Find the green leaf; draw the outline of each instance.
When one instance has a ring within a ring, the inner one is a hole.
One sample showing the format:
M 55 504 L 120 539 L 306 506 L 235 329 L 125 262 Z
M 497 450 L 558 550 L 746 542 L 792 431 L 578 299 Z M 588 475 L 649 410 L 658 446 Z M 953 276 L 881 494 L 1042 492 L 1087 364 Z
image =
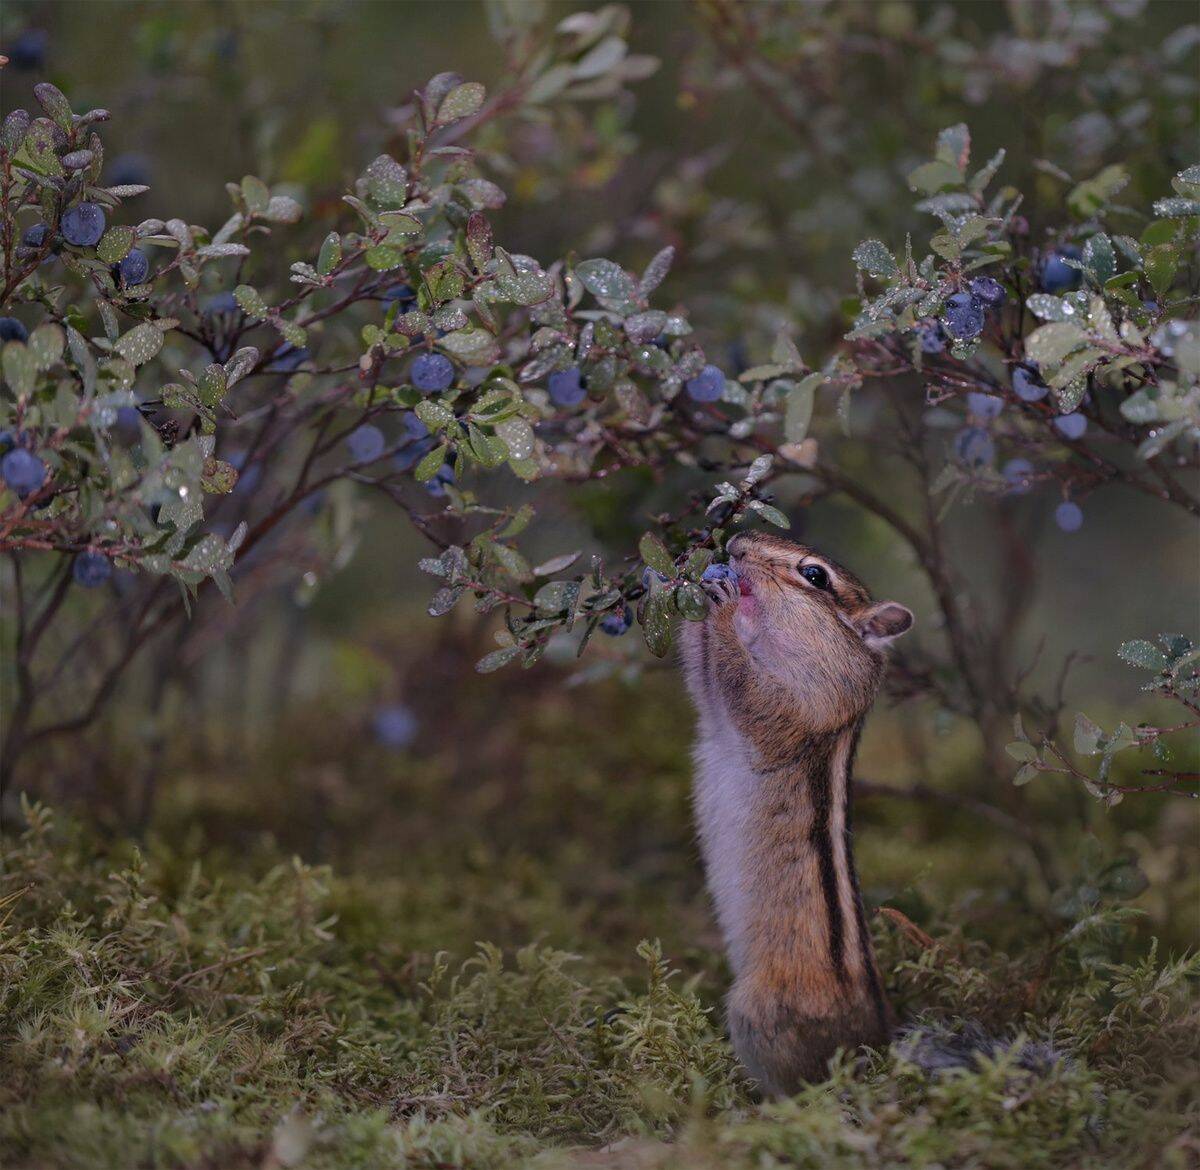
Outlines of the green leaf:
M 329 275 L 342 260 L 342 251 L 341 238 L 337 232 L 329 232 L 323 242 L 318 257 L 316 267 L 318 273 L 324 276 Z
M 932 195 L 960 185 L 962 181 L 962 174 L 957 168 L 944 161 L 936 161 L 921 165 L 908 174 L 908 184 L 913 191 L 928 195 Z
M 269 312 L 267 305 L 260 293 L 250 285 L 239 285 L 234 291 L 234 296 L 239 306 L 247 316 L 256 319 L 265 319 Z
M 611 260 L 599 258 L 584 261 L 576 266 L 575 273 L 588 291 L 601 300 L 622 302 L 632 300 L 637 290 L 632 277 L 622 268 Z
M 646 532 L 639 541 L 639 552 L 643 561 L 652 569 L 669 578 L 676 577 L 676 571 L 673 559 L 659 537 L 652 533 Z
M 384 154 L 379 156 L 367 167 L 363 177 L 364 188 L 368 196 L 383 207 L 400 207 L 405 201 L 408 183 L 406 170 L 390 156 Z
M 807 376 L 789 391 L 786 398 L 784 422 L 784 435 L 787 442 L 798 443 L 806 437 L 812 417 L 816 388 L 824 382 L 824 374 L 815 373 Z
M 1102 285 L 1116 273 L 1116 260 L 1112 242 L 1105 233 L 1098 233 L 1088 239 L 1083 248 L 1083 262 L 1094 274 L 1098 283 Z
M 1126 663 L 1140 668 L 1157 672 L 1167 667 L 1168 661 L 1165 655 L 1158 648 L 1148 641 L 1138 639 L 1124 642 L 1118 650 L 1118 657 Z
M 853 259 L 857 267 L 872 276 L 890 278 L 899 274 L 899 268 L 894 257 L 883 243 L 875 238 L 860 242 L 853 252 Z
M 647 597 L 643 614 L 641 627 L 645 643 L 650 651 L 655 657 L 662 658 L 667 654 L 671 644 L 671 623 L 672 593 L 667 590 L 655 590 Z
M 426 482 L 432 479 L 445 461 L 448 447 L 444 444 L 429 451 L 418 463 L 414 471 L 414 476 L 418 482 Z
M 1100 738 L 1104 735 L 1102 729 L 1085 715 L 1077 712 L 1075 719 L 1073 738 L 1074 747 L 1076 752 L 1082 755 L 1098 755 Z
M 143 365 L 158 354 L 163 344 L 163 332 L 152 324 L 141 324 L 121 336 L 114 344 L 114 350 L 135 366 Z
M 1016 740 L 1007 744 L 1005 750 L 1010 757 L 1021 762 L 1028 763 L 1038 760 L 1038 752 L 1034 745 L 1026 741 Z
M 522 651 L 521 646 L 508 646 L 493 651 L 479 660 L 475 667 L 476 671 L 482 674 L 491 673 L 501 668 L 518 657 Z
M 1179 262 L 1179 251 L 1173 244 L 1160 244 L 1150 248 L 1145 252 L 1144 269 L 1147 277 L 1156 294 L 1162 296 L 1171 288 Z
M 1029 358 L 1043 367 L 1057 365 L 1070 353 L 1088 342 L 1084 331 L 1079 325 L 1065 322 L 1054 322 L 1037 328 L 1026 340 L 1026 353 Z
M 97 246 L 96 254 L 98 259 L 107 264 L 115 264 L 127 256 L 136 241 L 136 234 L 134 228 L 127 226 L 115 226 L 107 229 Z
M 1013 779 L 1014 786 L 1023 786 L 1029 783 L 1039 775 L 1041 770 L 1035 763 L 1026 763 L 1018 770 Z
M 266 185 L 255 176 L 246 175 L 241 182 L 241 193 L 248 210 L 253 214 L 260 214 L 266 211 L 270 201 L 270 194 Z
M 70 105 L 64 94 L 52 84 L 47 82 L 42 82 L 34 86 L 34 95 L 45 112 L 62 130 L 70 132 L 73 128 L 73 117 Z
M 486 95 L 485 86 L 476 82 L 465 82 L 452 88 L 441 102 L 436 115 L 435 125 L 441 126 L 476 114 L 482 106 Z

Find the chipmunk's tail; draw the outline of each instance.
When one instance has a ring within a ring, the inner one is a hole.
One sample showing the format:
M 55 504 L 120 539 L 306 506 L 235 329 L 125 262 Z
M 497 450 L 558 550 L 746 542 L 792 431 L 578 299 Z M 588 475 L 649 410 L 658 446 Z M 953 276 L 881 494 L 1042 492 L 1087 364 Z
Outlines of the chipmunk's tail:
M 933 1075 L 960 1069 L 976 1069 L 983 1060 L 992 1061 L 1009 1052 L 1014 1052 L 1016 1066 L 1025 1071 L 1045 1076 L 1059 1068 L 1071 1066 L 1072 1061 L 1069 1055 L 1048 1042 L 1029 1040 L 1016 1035 L 1000 1036 L 990 1034 L 978 1023 L 966 1021 L 953 1025 L 935 1021 L 924 1021 L 906 1026 L 897 1033 L 895 1040 L 896 1049 L 904 1058 L 927 1073 Z

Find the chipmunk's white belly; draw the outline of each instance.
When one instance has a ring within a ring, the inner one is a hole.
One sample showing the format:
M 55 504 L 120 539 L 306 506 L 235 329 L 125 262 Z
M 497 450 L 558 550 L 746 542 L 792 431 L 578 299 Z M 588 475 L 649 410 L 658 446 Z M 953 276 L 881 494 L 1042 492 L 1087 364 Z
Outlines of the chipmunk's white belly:
M 694 805 L 708 885 L 734 974 L 742 967 L 745 927 L 753 891 L 750 879 L 747 848 L 749 838 L 748 823 L 761 781 L 753 769 L 749 747 L 726 718 L 715 734 L 702 736 L 695 749 Z

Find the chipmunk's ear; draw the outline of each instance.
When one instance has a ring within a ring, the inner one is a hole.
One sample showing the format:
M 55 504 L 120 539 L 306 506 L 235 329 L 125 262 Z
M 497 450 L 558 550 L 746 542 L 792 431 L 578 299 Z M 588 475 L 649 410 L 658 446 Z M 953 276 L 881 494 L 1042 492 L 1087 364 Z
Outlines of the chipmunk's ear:
M 873 648 L 883 647 L 912 627 L 914 623 L 914 617 L 910 610 L 896 602 L 885 601 L 874 604 L 857 616 L 855 624 L 864 641 Z

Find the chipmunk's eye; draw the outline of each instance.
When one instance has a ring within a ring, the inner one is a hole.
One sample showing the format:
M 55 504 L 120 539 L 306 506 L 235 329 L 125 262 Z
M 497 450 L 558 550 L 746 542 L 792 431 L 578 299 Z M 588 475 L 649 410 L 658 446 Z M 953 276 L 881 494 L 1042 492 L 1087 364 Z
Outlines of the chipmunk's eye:
M 800 566 L 799 571 L 802 578 L 815 588 L 826 591 L 830 590 L 830 580 L 827 571 L 821 566 L 814 564 Z

